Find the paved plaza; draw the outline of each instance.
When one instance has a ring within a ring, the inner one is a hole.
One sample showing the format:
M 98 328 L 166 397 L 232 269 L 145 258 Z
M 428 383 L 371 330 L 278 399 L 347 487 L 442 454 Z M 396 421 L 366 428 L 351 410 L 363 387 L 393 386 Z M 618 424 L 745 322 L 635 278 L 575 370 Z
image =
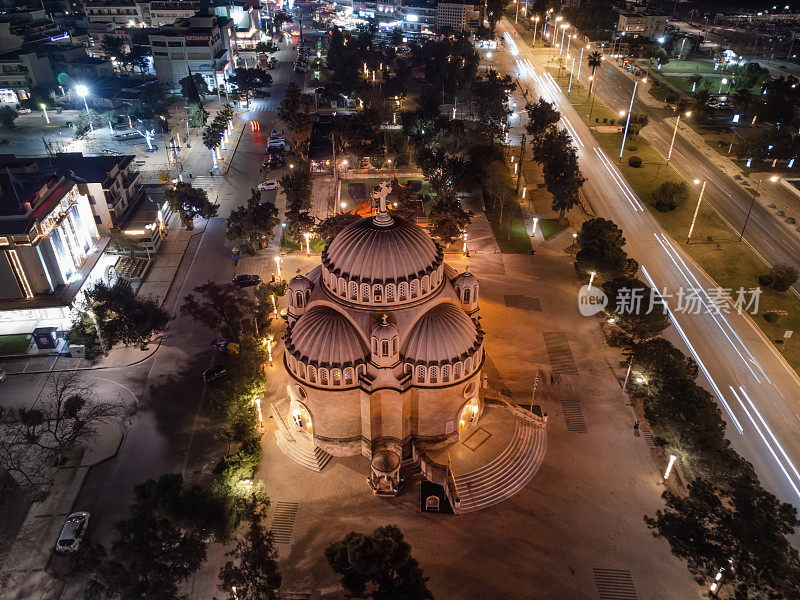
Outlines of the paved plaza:
M 337 578 L 325 563 L 324 548 L 351 530 L 366 532 L 384 524 L 398 524 L 430 579 L 429 586 L 436 598 L 631 598 L 667 600 L 700 597 L 702 590 L 692 581 L 683 563 L 670 555 L 668 544 L 653 537 L 642 519 L 662 506 L 663 481 L 647 442 L 632 428 L 636 417 L 620 384 L 619 351 L 606 345 L 598 319 L 581 317 L 576 306 L 577 281 L 568 256 L 538 249 L 536 255 L 503 255 L 498 252 L 483 215 L 477 213 L 470 230 L 470 267 L 481 284 L 480 313 L 485 332 L 486 364 L 489 386 L 521 404 L 530 404 L 534 377 L 540 376 L 535 402 L 548 413 L 547 448 L 543 463 L 531 482 L 509 500 L 480 512 L 458 515 L 420 513 L 419 482 L 408 484 L 397 498 L 374 497 L 366 483 L 370 465 L 364 457 L 334 458 L 320 474 L 295 464 L 276 447 L 273 420 L 267 419 L 262 443 L 264 452 L 256 477 L 265 483 L 271 502 L 271 525 L 282 532 L 278 546 L 285 585 L 281 591 L 310 593 L 312 598 L 342 597 Z M 224 548 L 213 548 L 207 566 L 189 585 L 196 598 L 209 598 L 215 569 L 225 561 Z M 498 418 L 487 411 L 486 427 L 495 439 L 483 448 L 495 453 L 511 435 L 512 418 Z M 288 379 L 281 362 L 283 347 L 274 349 L 275 365 L 271 367 L 266 401 L 282 398 Z M 241 259 L 238 271 L 270 275 L 274 270 L 274 253 Z M 289 255 L 282 258 L 283 276 L 290 277 L 299 269 L 305 273 L 319 263 L 319 256 Z M 445 259 L 460 272 L 467 266 L 465 257 L 450 254 Z M 473 452 L 461 443 L 450 449 L 454 461 Z M 506 410 L 492 405 L 488 411 Z

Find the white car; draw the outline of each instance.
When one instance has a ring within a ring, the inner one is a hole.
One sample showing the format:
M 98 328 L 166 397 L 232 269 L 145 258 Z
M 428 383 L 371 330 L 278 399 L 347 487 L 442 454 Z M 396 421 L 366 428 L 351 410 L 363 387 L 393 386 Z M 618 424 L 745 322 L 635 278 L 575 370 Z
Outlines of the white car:
M 264 181 L 258 185 L 258 190 L 274 190 L 278 189 L 278 181 L 274 179 L 269 179 Z
M 59 536 L 55 550 L 61 552 L 73 552 L 77 551 L 88 527 L 90 514 L 87 512 L 74 512 L 68 516 Z

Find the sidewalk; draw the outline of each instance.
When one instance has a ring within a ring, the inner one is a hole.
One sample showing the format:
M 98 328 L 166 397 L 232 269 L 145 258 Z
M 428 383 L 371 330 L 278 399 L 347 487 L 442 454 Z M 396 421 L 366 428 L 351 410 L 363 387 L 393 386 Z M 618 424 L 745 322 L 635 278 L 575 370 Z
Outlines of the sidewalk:
M 57 470 L 49 494 L 45 500 L 32 505 L 18 536 L 13 545 L 3 572 L 9 578 L 6 586 L 11 595 L 1 597 L 12 599 L 27 600 L 31 598 L 58 598 L 65 584 L 63 577 L 67 574 L 70 558 L 53 553 L 53 548 L 67 515 L 81 508 L 73 506 L 90 468 L 114 457 L 117 453 L 124 437 L 123 426 L 115 421 L 103 426 L 94 445 L 84 449 L 82 456 L 78 456 Z

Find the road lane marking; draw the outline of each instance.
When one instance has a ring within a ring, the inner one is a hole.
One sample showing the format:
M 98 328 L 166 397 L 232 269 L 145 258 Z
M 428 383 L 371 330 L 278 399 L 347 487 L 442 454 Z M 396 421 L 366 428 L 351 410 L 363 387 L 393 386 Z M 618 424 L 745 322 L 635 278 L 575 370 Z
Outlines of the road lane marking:
M 580 147 L 584 147 L 584 143 L 580 138 L 569 121 L 566 117 L 562 116 L 561 120 L 564 124 L 567 131 L 572 138 Z
M 630 189 L 623 177 L 616 171 L 614 166 L 600 148 L 594 147 L 594 151 L 600 159 L 603 165 L 617 184 L 623 193 L 624 196 L 635 211 L 644 212 L 644 208 Z
M 679 334 L 690 351 L 694 359 L 710 384 L 732 420 L 739 433 L 743 435 L 743 428 L 730 407 L 710 373 L 684 331 L 674 314 L 665 303 L 662 297 L 662 302 L 671 320 Z M 641 266 L 642 271 L 651 287 L 660 298 L 661 296 L 655 283 L 644 265 Z

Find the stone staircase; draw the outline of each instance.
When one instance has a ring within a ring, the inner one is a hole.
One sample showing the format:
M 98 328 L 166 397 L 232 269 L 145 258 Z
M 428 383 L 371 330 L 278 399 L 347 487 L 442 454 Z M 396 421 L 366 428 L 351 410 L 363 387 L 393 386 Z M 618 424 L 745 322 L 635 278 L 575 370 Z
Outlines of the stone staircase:
M 270 412 L 278 428 L 274 432 L 278 448 L 289 458 L 298 464 L 311 470 L 322 471 L 331 459 L 331 455 L 314 445 L 308 437 L 300 433 L 295 433 L 282 416 L 288 413 L 288 403 L 285 399 L 276 403 L 270 403 Z
M 477 511 L 497 504 L 512 496 L 528 484 L 538 470 L 544 458 L 546 446 L 546 430 L 528 421 L 517 417 L 514 435 L 511 442 L 499 456 L 489 463 L 471 472 L 461 475 L 456 474 L 455 481 L 458 495 L 461 501 L 457 512 L 464 513 Z

